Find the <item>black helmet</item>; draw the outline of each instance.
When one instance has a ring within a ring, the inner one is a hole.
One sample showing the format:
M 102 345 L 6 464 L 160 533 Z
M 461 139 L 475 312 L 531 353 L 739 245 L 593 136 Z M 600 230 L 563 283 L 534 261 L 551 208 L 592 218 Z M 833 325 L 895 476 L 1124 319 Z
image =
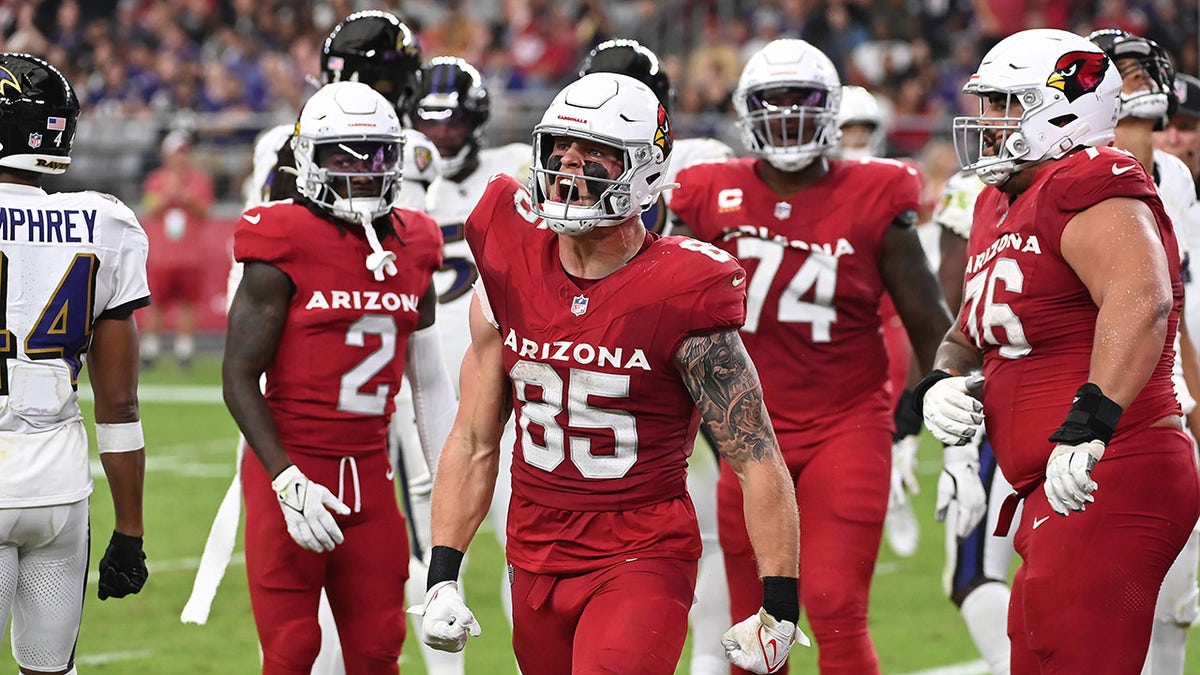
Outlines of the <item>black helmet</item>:
M 461 58 L 445 56 L 432 58 L 423 68 L 421 85 L 413 113 L 413 125 L 420 131 L 432 124 L 451 119 L 463 122 L 470 132 L 461 148 L 453 150 L 453 154 L 442 152 L 442 170 L 444 175 L 455 176 L 467 166 L 474 162 L 483 143 L 484 126 L 490 116 L 490 100 L 484 80 L 476 68 Z
M 1166 121 L 1177 111 L 1179 102 L 1174 89 L 1175 72 L 1167 52 L 1154 41 L 1119 29 L 1102 29 L 1089 34 L 1088 39 L 1102 49 L 1115 63 L 1120 59 L 1131 58 L 1136 59 L 1136 65 L 1143 70 L 1151 86 L 1149 90 L 1129 94 L 1121 93 L 1120 118 L 1135 117 L 1157 120 L 1155 130 L 1161 130 Z
M 376 10 L 368 10 L 353 13 L 336 26 L 324 43 L 321 59 L 322 81 L 326 83 L 350 80 L 367 84 L 391 101 L 403 118 L 419 87 L 422 56 L 416 34 L 396 16 L 388 12 Z
M 665 108 L 669 111 L 674 94 L 668 77 L 655 53 L 635 40 L 627 39 L 613 39 L 602 43 L 595 47 L 584 60 L 580 67 L 579 76 L 600 72 L 608 72 L 626 75 L 642 82 L 650 88 Z
M 4 53 L 0 55 L 0 166 L 48 174 L 62 174 L 68 167 L 80 104 L 70 84 L 58 69 L 41 59 L 28 54 Z

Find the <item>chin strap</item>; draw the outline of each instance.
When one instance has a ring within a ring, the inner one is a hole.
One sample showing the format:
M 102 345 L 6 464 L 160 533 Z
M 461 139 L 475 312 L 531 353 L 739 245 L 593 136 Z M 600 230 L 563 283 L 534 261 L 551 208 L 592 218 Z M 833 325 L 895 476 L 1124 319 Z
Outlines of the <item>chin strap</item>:
M 663 192 L 681 187 L 679 183 L 673 182 L 670 183 L 664 182 L 650 190 L 649 195 L 644 203 L 651 206 Z M 650 207 L 648 206 L 642 210 L 646 210 Z
M 373 252 L 366 258 L 366 268 L 372 272 L 376 281 L 383 281 L 386 276 L 394 276 L 399 272 L 394 262 L 397 256 L 393 252 L 384 250 L 381 245 L 370 215 L 365 213 L 360 216 L 367 240 Z

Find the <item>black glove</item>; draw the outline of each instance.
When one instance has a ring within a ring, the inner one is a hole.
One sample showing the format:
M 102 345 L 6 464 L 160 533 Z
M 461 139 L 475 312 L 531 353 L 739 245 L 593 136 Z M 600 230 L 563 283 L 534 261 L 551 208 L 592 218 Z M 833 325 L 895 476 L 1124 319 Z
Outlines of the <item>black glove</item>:
M 894 443 L 908 436 L 920 434 L 922 424 L 922 418 L 913 402 L 913 390 L 905 389 L 902 393 L 894 412 L 894 421 L 897 428 L 893 438 Z
M 99 583 L 98 594 L 100 601 L 111 597 L 120 598 L 130 594 L 137 594 L 142 588 L 149 576 L 145 561 L 146 556 L 142 548 L 143 542 L 142 537 L 133 537 L 114 531 L 104 555 L 99 564 Z

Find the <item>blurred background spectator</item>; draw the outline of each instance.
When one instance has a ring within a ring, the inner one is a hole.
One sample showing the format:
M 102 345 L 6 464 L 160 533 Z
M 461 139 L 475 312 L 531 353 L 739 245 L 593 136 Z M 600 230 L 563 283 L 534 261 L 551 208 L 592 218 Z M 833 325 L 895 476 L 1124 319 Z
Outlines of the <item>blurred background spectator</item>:
M 215 200 L 213 181 L 205 170 L 196 165 L 192 151 L 192 139 L 189 130 L 174 130 L 167 134 L 161 144 L 162 166 L 152 171 L 145 179 L 139 219 L 146 231 L 150 244 L 148 271 L 152 302 L 138 318 L 142 341 L 141 352 L 144 368 L 153 367 L 160 354 L 166 319 L 170 318 L 173 335 L 172 351 L 178 366 L 187 369 L 194 354 L 197 307 L 204 299 L 203 288 L 204 268 L 218 263 L 225 264 L 225 257 L 211 258 L 209 243 L 205 238 L 210 212 Z

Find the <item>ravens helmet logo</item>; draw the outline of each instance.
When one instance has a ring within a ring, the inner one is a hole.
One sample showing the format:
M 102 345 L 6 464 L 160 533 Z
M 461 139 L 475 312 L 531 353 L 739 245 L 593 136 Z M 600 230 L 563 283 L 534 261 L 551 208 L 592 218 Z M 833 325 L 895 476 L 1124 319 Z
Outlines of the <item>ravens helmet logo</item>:
M 15 90 L 16 95 L 20 96 L 24 93 L 20 83 L 10 70 L 0 66 L 0 96 L 8 96 L 9 87 Z
M 668 156 L 673 146 L 673 131 L 670 126 L 665 107 L 660 104 L 658 108 L 657 122 L 658 126 L 654 138 L 654 144 L 662 150 L 664 156 Z
M 1085 94 L 1096 91 L 1103 79 L 1108 68 L 1108 57 L 1101 52 L 1072 51 L 1061 56 L 1055 65 L 1055 69 L 1046 83 L 1047 86 L 1058 89 L 1063 92 L 1069 102 L 1073 102 Z

